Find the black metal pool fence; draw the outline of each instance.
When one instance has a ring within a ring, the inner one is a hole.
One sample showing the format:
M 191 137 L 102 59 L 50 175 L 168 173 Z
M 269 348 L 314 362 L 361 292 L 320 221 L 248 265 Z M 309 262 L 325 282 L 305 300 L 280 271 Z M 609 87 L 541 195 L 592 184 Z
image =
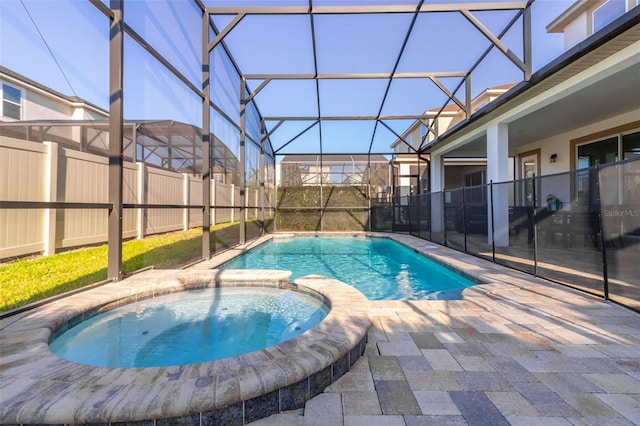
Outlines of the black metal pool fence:
M 395 231 L 408 232 L 417 237 L 541 277 L 565 284 L 614 301 L 640 312 L 640 157 L 630 160 L 546 176 L 535 176 L 525 179 L 394 198 L 392 202 L 391 228 Z M 378 216 L 376 210 L 383 203 L 374 203 L 371 217 Z

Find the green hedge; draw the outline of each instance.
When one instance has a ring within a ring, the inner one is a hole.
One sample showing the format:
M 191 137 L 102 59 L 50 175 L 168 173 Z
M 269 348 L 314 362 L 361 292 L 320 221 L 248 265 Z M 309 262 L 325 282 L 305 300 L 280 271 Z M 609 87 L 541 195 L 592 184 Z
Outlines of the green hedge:
M 322 186 L 322 193 L 320 186 L 290 186 L 288 187 L 279 187 L 277 194 L 277 216 L 276 226 L 279 231 L 363 231 L 369 229 L 368 220 L 369 198 L 364 187 L 352 186 Z M 319 200 L 322 195 L 322 208 Z

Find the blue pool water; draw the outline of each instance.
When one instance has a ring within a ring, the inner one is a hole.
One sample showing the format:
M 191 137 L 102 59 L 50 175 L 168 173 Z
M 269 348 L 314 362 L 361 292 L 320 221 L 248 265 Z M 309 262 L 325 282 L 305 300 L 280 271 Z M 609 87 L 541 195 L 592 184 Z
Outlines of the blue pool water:
M 407 247 L 387 238 L 339 237 L 296 237 L 284 239 L 273 239 L 245 253 L 222 266 L 223 269 L 276 269 L 292 271 L 292 279 L 311 274 L 317 274 L 336 279 L 353 286 L 371 300 L 459 299 L 461 290 L 476 283 L 454 271 L 435 262 Z
M 50 344 L 51 350 L 59 356 L 78 363 L 106 367 L 147 367 L 181 365 L 215 360 L 243 354 L 271 346 L 294 337 L 313 327 L 325 317 L 328 311 L 326 305 L 316 298 L 302 293 L 271 288 L 223 288 L 194 290 L 159 297 L 123 306 L 92 317 L 63 333 Z

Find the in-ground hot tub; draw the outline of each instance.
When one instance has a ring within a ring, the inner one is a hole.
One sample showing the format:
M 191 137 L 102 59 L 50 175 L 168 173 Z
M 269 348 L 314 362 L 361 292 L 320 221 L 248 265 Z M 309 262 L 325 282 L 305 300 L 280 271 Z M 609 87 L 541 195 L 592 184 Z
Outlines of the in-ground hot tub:
M 157 425 L 182 423 L 219 424 L 245 424 L 279 412 L 303 407 L 305 402 L 345 373 L 364 351 L 369 324 L 368 301 L 357 291 L 338 281 L 315 276 L 299 278 L 294 286 L 289 283 L 289 273 L 284 271 L 165 271 L 153 270 L 90 291 L 79 293 L 44 306 L 4 326 L 0 333 L 3 351 L 3 397 L 0 403 L 0 418 L 3 423 L 91 423 L 124 422 L 145 424 L 154 419 Z M 189 289 L 226 286 L 263 287 L 285 287 L 311 295 L 324 301 L 330 309 L 326 317 L 314 327 L 300 335 L 272 346 L 238 356 L 200 363 L 165 367 L 129 368 L 107 368 L 76 363 L 59 357 L 49 350 L 51 338 L 96 313 L 134 302 Z
M 194 289 L 152 298 L 118 307 L 85 320 L 60 334 L 55 333 L 50 345 L 52 352 L 61 357 L 78 363 L 106 367 L 155 367 L 199 363 L 241 355 L 266 348 L 298 336 L 318 324 L 327 314 L 329 309 L 322 299 L 295 289 L 286 289 L 270 287 L 249 287 L 242 286 Z

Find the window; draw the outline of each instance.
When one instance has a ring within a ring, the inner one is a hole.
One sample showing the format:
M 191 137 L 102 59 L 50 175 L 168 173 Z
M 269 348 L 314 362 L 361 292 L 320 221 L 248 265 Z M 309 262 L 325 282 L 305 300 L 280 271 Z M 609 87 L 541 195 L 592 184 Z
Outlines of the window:
M 464 175 L 464 187 L 471 186 L 475 186 L 484 185 L 486 180 L 486 172 L 483 170 L 478 171 Z
M 579 146 L 577 154 L 578 158 L 577 165 L 578 169 L 576 185 L 578 204 L 595 206 L 597 203 L 597 198 L 598 194 L 594 191 L 595 185 L 594 180 L 598 176 L 588 168 L 598 165 L 618 161 L 618 136 L 614 136 L 609 138 L 602 140 Z
M 595 166 L 597 164 L 603 164 L 617 161 L 620 159 L 624 160 L 640 156 L 640 131 L 636 130 L 628 133 L 611 136 L 606 139 L 596 141 L 578 146 L 577 149 L 577 168 L 581 169 Z
M 472 189 L 465 191 L 465 202 L 470 203 L 486 203 L 486 171 L 482 170 L 463 175 L 464 176 L 464 187 L 473 187 Z
M 577 174 L 576 187 L 578 204 L 583 205 L 595 205 L 597 202 L 597 193 L 594 191 L 595 185 L 594 181 L 599 175 L 589 168 L 597 165 L 638 157 L 640 156 L 640 131 L 637 130 L 632 132 L 608 137 L 608 138 L 581 145 L 577 147 Z M 617 183 L 612 179 L 605 179 L 605 183 L 600 184 L 606 186 L 602 191 L 607 198 L 601 201 L 607 204 L 611 204 L 616 202 L 618 191 Z M 627 185 L 628 188 L 634 185 Z
M 2 116 L 16 120 L 21 120 L 22 100 L 22 94 L 21 90 L 4 83 L 2 85 Z
M 625 4 L 626 0 L 608 0 L 593 12 L 593 32 L 596 32 L 604 27 L 626 12 Z
M 627 134 L 622 136 L 623 154 L 623 160 L 640 157 L 640 131 L 633 133 Z
M 594 166 L 597 164 L 603 164 L 613 162 L 618 160 L 618 137 L 616 136 L 607 139 L 579 146 L 578 149 L 578 168 L 584 168 Z

